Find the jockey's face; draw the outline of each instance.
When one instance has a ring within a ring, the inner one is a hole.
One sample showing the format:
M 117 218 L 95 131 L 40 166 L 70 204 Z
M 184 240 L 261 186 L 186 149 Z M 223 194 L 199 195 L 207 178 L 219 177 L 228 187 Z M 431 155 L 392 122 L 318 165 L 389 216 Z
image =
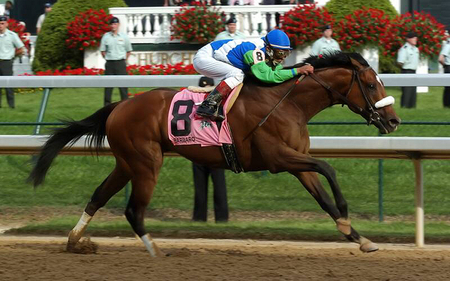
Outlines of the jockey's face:
M 233 34 L 235 33 L 237 28 L 236 23 L 230 23 L 227 25 L 229 33 Z
M 281 64 L 290 53 L 290 50 L 286 50 L 280 49 L 270 48 L 268 45 L 267 47 L 267 52 L 271 58 L 272 61 L 274 65 Z

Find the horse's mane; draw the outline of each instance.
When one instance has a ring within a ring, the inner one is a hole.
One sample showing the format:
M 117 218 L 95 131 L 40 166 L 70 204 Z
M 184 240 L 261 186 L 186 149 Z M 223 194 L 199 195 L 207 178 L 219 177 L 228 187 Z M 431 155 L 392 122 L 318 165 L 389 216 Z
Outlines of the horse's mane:
M 284 69 L 288 69 L 300 67 L 306 64 L 310 64 L 316 69 L 331 67 L 351 67 L 352 65 L 351 58 L 357 61 L 364 66 L 369 66 L 368 62 L 358 53 L 346 53 L 338 51 L 333 53 L 318 56 L 312 55 L 305 59 L 303 61 L 292 66 L 285 66 Z M 255 84 L 262 86 L 272 86 L 275 84 L 270 84 L 264 83 L 259 80 L 251 75 L 246 75 L 246 81 L 243 83 L 252 81 Z
M 310 64 L 316 69 L 331 67 L 344 66 L 352 66 L 351 58 L 357 61 L 364 66 L 369 66 L 366 60 L 358 53 L 345 53 L 340 51 L 318 56 L 311 55 L 302 62 L 289 67 L 284 68 L 289 68 L 300 67 L 306 64 Z

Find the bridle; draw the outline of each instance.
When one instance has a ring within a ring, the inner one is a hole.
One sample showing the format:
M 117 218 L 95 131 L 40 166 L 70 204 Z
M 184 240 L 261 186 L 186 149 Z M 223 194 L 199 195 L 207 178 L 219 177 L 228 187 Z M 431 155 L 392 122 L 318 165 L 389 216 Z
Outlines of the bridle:
M 334 97 L 335 96 L 341 101 L 362 116 L 367 120 L 367 125 L 371 125 L 373 123 L 380 123 L 384 128 L 384 125 L 380 122 L 381 120 L 380 114 L 376 111 L 374 103 L 372 102 L 363 86 L 360 78 L 360 74 L 368 70 L 374 70 L 369 66 L 368 66 L 360 70 L 352 69 L 352 77 L 351 84 L 346 94 L 344 95 L 334 89 L 325 82 L 315 74 L 311 73 L 309 76 L 318 83 L 326 89 L 330 95 L 331 105 L 333 105 Z M 365 100 L 368 109 L 363 108 L 359 106 L 347 98 L 353 88 L 356 80 L 360 90 Z
M 360 70 L 352 69 L 352 80 L 349 89 L 345 95 L 344 95 L 332 88 L 325 82 L 314 73 L 309 74 L 310 77 L 322 86 L 328 91 L 330 99 L 330 106 L 334 104 L 334 99 L 333 95 L 337 96 L 341 101 L 362 116 L 367 120 L 367 125 L 370 125 L 374 123 L 378 124 L 386 131 L 388 131 L 381 121 L 381 117 L 379 113 L 375 110 L 376 107 L 371 100 L 365 90 L 360 79 L 360 73 L 370 70 L 375 71 L 369 66 L 368 66 Z M 256 127 L 252 129 L 243 140 L 245 140 L 255 131 L 265 123 L 270 116 L 278 107 L 288 96 L 291 92 L 291 91 L 307 76 L 303 75 L 299 77 L 278 102 L 264 118 L 260 121 Z M 347 98 L 353 88 L 356 80 L 360 90 L 366 102 L 368 109 L 362 108 Z

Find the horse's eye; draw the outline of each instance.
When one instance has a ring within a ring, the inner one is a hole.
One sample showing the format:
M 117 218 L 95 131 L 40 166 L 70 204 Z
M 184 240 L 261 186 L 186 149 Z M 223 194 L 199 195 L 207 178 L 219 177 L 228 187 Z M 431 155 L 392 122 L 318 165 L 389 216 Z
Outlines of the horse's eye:
M 370 84 L 369 83 L 368 88 L 371 90 L 375 89 L 375 84 Z

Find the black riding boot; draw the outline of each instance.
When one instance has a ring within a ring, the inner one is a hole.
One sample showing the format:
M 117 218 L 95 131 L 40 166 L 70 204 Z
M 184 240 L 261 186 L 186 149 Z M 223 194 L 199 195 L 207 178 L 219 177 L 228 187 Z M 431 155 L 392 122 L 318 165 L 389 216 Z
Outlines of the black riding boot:
M 219 110 L 222 100 L 228 96 L 232 89 L 222 80 L 217 86 L 206 98 L 198 108 L 196 114 L 203 117 L 209 118 L 214 121 L 222 121 L 226 118 L 221 113 L 220 115 Z

